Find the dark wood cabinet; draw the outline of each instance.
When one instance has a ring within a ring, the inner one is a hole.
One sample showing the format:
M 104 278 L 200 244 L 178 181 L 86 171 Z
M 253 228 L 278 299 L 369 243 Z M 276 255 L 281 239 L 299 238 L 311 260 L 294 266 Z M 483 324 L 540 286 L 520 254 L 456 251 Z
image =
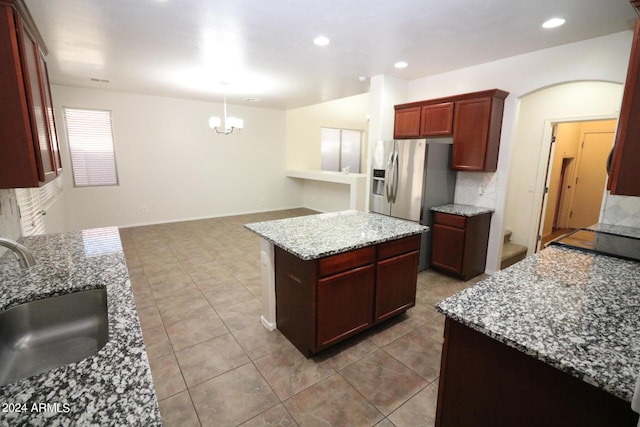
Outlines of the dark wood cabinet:
M 374 290 L 372 285 L 374 280 L 374 269 L 373 264 L 364 266 L 318 280 L 317 289 L 317 323 L 318 327 L 316 349 L 324 348 L 354 334 L 370 327 L 373 323 L 372 316 L 373 310 Z
M 468 280 L 484 272 L 485 268 L 489 233 L 491 212 L 468 217 L 438 212 L 435 212 L 433 217 L 431 259 L 432 268 L 463 279 Z
M 449 97 L 396 105 L 394 135 L 395 139 L 420 138 L 424 137 L 435 138 L 453 135 L 451 169 L 463 171 L 472 171 L 495 172 L 497 168 L 504 104 L 504 100 L 509 94 L 505 91 L 495 89 L 486 91 L 463 94 Z
M 398 109 L 395 111 L 394 132 L 394 138 L 399 139 L 416 138 L 420 137 L 421 115 L 421 109 L 419 106 L 410 108 Z
M 2 1 L 0 5 L 0 100 L 0 140 L 4 149 L 0 160 L 0 188 L 36 187 L 53 179 L 61 173 L 61 167 L 50 86 L 44 55 L 46 50 L 39 34 L 27 10 L 22 1 Z
M 498 157 L 504 104 L 505 92 L 495 91 L 494 95 L 461 100 L 456 102 L 456 114 L 454 118 L 453 143 L 451 166 L 454 170 L 495 172 L 497 168 Z
M 420 135 L 424 137 L 445 136 L 452 134 L 453 128 L 454 102 L 444 102 L 431 105 L 421 106 L 421 116 Z
M 556 427 L 575 426 L 637 426 L 638 415 L 633 412 L 629 403 L 522 352 L 487 336 L 447 317 L 445 325 L 435 426 L 552 426 Z
M 406 310 L 415 305 L 420 236 L 417 235 L 314 260 L 303 260 L 279 248 L 275 247 L 276 327 L 307 357 Z
M 608 183 L 608 188 L 611 194 L 633 196 L 640 196 L 640 169 L 638 165 L 640 158 L 640 25 L 640 17 L 636 22 L 630 59 L 623 96 L 620 115 L 618 123 L 615 142 L 611 158 Z

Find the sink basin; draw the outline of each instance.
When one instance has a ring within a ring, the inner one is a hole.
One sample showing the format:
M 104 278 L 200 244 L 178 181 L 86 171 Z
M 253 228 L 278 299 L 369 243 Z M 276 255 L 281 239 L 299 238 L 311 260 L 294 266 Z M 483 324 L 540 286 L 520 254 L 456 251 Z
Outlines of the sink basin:
M 0 385 L 6 384 L 76 362 L 94 354 L 104 346 L 108 340 L 108 328 L 107 297 L 105 289 L 93 289 L 44 299 L 26 303 L 13 307 L 0 313 Z

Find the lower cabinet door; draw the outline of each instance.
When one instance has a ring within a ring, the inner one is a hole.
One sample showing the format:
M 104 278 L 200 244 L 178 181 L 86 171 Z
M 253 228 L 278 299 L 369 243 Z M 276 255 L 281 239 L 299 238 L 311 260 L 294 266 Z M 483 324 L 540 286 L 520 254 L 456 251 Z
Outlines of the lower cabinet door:
M 326 347 L 369 327 L 372 323 L 374 288 L 374 265 L 367 265 L 343 273 L 323 278 L 317 281 L 317 350 Z
M 459 274 L 462 272 L 464 254 L 465 230 L 451 227 L 439 224 L 434 224 L 432 228 L 432 242 L 431 261 L 433 266 L 442 269 Z
M 377 264 L 375 315 L 375 322 L 382 321 L 401 312 L 405 311 L 415 305 L 416 288 L 417 280 L 417 272 L 419 257 L 419 251 L 415 251 L 380 261 Z

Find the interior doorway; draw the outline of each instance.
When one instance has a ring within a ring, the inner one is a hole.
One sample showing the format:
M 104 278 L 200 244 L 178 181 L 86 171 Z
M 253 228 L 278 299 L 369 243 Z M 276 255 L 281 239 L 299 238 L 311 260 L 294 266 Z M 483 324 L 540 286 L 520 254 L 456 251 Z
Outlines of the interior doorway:
M 556 123 L 554 126 L 552 146 L 547 167 L 547 181 L 540 211 L 538 250 L 550 241 L 575 229 L 587 227 L 598 222 L 607 179 L 606 166 L 607 157 L 612 147 L 616 123 L 614 119 L 593 121 Z

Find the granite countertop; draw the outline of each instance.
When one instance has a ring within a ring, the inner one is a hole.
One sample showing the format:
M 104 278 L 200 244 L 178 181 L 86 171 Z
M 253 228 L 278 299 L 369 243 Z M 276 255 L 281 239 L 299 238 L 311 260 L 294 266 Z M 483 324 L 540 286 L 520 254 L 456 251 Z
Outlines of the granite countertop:
M 632 398 L 636 379 L 640 370 L 640 263 L 553 246 L 541 251 L 477 284 L 436 304 L 438 311 L 457 321 L 629 402 Z
M 494 212 L 493 208 L 482 207 L 470 205 L 462 204 L 447 204 L 430 208 L 432 211 L 468 217 L 476 216 L 482 214 Z
M 353 210 L 343 211 L 246 224 L 245 227 L 279 247 L 304 260 L 309 260 L 357 249 L 363 247 L 422 233 L 430 228 L 414 222 L 391 217 L 374 213 L 367 213 Z
M 124 257 L 117 228 L 103 228 L 76 232 L 27 237 L 22 241 L 34 254 L 37 264 L 29 269 L 22 270 L 13 256 L 8 253 L 0 262 L 0 311 L 25 302 L 82 290 L 107 287 L 109 326 L 109 342 L 94 355 L 77 362 L 0 387 L 0 425 L 49 425 L 64 426 L 87 425 L 140 425 L 148 426 L 161 425 L 159 410 Z M 58 410 L 46 412 L 36 409 L 44 403 Z

